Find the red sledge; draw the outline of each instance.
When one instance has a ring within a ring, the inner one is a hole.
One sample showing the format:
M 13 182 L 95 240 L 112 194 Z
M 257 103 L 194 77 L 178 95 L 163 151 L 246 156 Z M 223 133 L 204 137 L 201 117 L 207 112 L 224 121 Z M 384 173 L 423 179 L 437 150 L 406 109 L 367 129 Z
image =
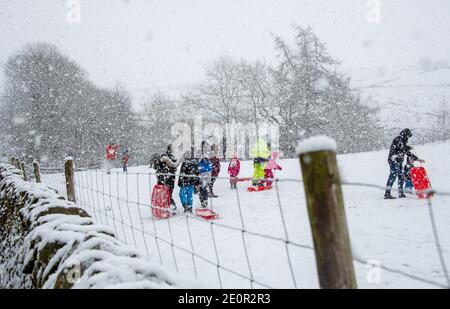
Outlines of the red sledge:
M 238 182 L 245 181 L 249 181 L 253 179 L 254 178 L 248 177 L 244 177 L 246 178 L 237 178 L 236 181 Z
M 410 174 L 414 189 L 415 189 L 417 197 L 420 199 L 423 199 L 428 198 L 432 196 L 432 194 L 425 191 L 431 190 L 431 184 L 425 168 L 422 166 L 418 167 L 412 167 L 410 171 Z
M 206 208 L 201 208 L 195 210 L 197 216 L 203 218 L 201 219 L 209 220 L 213 220 L 218 219 L 219 215 L 217 213 L 210 209 Z
M 268 190 L 270 190 L 273 188 L 270 186 L 254 186 L 252 187 L 248 187 L 247 190 L 249 192 L 256 192 Z
M 152 214 L 154 218 L 163 219 L 167 218 L 171 215 L 170 206 L 170 191 L 168 187 L 163 185 L 158 184 L 154 186 L 152 194 Z

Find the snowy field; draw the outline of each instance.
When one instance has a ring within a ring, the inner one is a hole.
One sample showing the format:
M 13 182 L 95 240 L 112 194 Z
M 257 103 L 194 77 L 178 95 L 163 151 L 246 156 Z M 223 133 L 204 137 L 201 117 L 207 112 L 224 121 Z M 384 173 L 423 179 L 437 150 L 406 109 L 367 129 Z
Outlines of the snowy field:
M 180 214 L 167 220 L 154 220 L 151 215 L 150 202 L 150 189 L 155 183 L 155 177 L 148 174 L 152 171 L 147 166 L 131 167 L 127 175 L 116 169 L 109 175 L 100 170 L 76 173 L 76 190 L 78 203 L 89 211 L 97 222 L 112 227 L 120 239 L 148 253 L 153 260 L 188 277 L 197 277 L 205 288 L 249 288 L 253 287 L 294 288 L 318 288 L 318 283 L 312 241 L 298 159 L 279 160 L 283 170 L 275 175 L 282 180 L 278 184 L 278 190 L 248 193 L 245 188 L 251 184 L 242 182 L 238 184 L 238 190 L 230 190 L 227 179 L 220 179 L 216 182 L 215 191 L 220 197 L 210 200 L 210 205 L 221 217 L 213 223 Z M 343 191 L 354 257 L 361 261 L 366 261 L 444 285 L 446 281 L 438 255 L 432 229 L 427 202 L 410 195 L 406 199 L 384 200 L 382 188 L 345 185 Z M 358 182 L 383 186 L 387 180 L 388 168 L 386 161 L 387 151 L 337 156 L 343 182 Z M 438 286 L 397 273 L 376 269 L 364 263 L 355 262 L 358 286 L 362 288 L 433 288 Z M 450 154 L 450 143 L 437 143 L 416 147 L 417 155 L 426 160 L 426 165 L 434 190 L 450 193 L 450 165 L 441 160 Z M 431 200 L 440 239 L 446 262 L 450 265 L 450 196 L 437 195 Z M 43 181 L 64 193 L 62 175 L 43 175 Z M 252 176 L 251 162 L 241 162 L 241 177 Z M 226 176 L 227 163 L 223 163 L 221 176 Z M 194 208 L 199 206 L 198 196 L 194 195 Z M 179 206 L 178 190 L 176 186 L 175 198 Z M 292 243 L 286 244 L 286 238 Z

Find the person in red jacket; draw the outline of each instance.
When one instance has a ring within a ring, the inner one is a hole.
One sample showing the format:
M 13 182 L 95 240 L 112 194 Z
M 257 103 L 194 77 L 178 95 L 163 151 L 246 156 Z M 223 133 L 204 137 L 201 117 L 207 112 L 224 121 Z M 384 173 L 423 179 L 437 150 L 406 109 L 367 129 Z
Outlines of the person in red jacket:
M 270 159 L 264 170 L 264 173 L 265 183 L 267 187 L 271 187 L 273 182 L 274 175 L 273 170 L 282 170 L 282 167 L 275 162 L 277 161 L 279 154 L 277 151 L 273 151 Z
M 236 153 L 233 153 L 232 156 L 231 160 L 230 160 L 228 168 L 228 172 L 230 176 L 230 179 L 231 189 L 236 189 L 237 187 L 237 176 L 239 175 L 240 169 L 240 162 L 238 158 Z
M 118 151 L 119 145 L 116 143 L 111 143 L 106 146 L 106 167 L 108 175 L 113 165 L 113 161 L 117 160 L 116 159 L 117 149 Z
M 122 156 L 122 160 L 123 170 L 124 173 L 127 173 L 128 162 L 129 160 L 129 155 L 128 150 L 125 150 Z
M 212 177 L 209 186 L 209 196 L 212 197 L 218 197 L 218 196 L 214 194 L 213 187 L 216 180 L 220 172 L 221 167 L 220 164 L 220 160 L 218 156 L 219 148 L 215 143 L 211 147 L 211 151 L 212 155 L 210 159 L 209 158 L 210 161 L 213 165 L 213 170 L 211 174 Z

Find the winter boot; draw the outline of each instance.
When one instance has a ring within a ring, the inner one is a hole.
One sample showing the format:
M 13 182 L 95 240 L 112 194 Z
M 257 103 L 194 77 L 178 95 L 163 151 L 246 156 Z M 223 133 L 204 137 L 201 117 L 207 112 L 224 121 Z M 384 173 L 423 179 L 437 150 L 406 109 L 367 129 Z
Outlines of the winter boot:
M 202 203 L 201 201 L 201 206 L 202 208 L 206 208 L 208 205 L 207 201 L 203 201 Z
M 395 199 L 395 197 L 393 197 L 389 191 L 386 191 L 385 196 L 384 194 L 384 199 Z
M 405 196 L 404 192 L 399 192 L 399 196 L 397 197 L 402 198 L 406 198 L 406 194 Z
M 171 209 L 174 213 L 175 212 L 177 211 L 177 207 L 176 204 L 172 203 L 171 205 Z

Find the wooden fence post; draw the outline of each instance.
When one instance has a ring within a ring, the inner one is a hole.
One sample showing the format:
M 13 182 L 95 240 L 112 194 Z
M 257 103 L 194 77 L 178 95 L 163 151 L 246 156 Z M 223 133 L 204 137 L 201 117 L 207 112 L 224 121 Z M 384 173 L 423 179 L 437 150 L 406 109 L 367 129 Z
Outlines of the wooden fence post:
M 297 149 L 299 156 L 310 223 L 313 237 L 316 261 L 320 287 L 328 289 L 343 288 L 357 288 L 350 243 L 346 220 L 342 191 L 336 157 L 336 145 L 334 141 L 326 137 L 315 137 L 302 142 Z
M 34 160 L 33 163 L 33 168 L 36 181 L 36 183 L 41 183 L 41 179 L 40 166 L 39 162 L 36 160 Z
M 74 178 L 74 166 L 73 159 L 71 158 L 66 158 L 65 163 L 65 173 L 66 185 L 67 199 L 75 203 L 76 201 L 75 195 Z
M 22 175 L 24 180 L 27 181 L 28 181 L 28 177 L 25 164 L 22 160 L 22 162 L 20 162 L 20 168 L 22 171 Z
M 10 164 L 14 166 L 16 166 L 16 159 L 13 155 L 10 159 Z
M 18 169 L 22 169 L 21 168 L 20 160 L 17 158 L 15 158 L 15 162 L 14 166 Z

